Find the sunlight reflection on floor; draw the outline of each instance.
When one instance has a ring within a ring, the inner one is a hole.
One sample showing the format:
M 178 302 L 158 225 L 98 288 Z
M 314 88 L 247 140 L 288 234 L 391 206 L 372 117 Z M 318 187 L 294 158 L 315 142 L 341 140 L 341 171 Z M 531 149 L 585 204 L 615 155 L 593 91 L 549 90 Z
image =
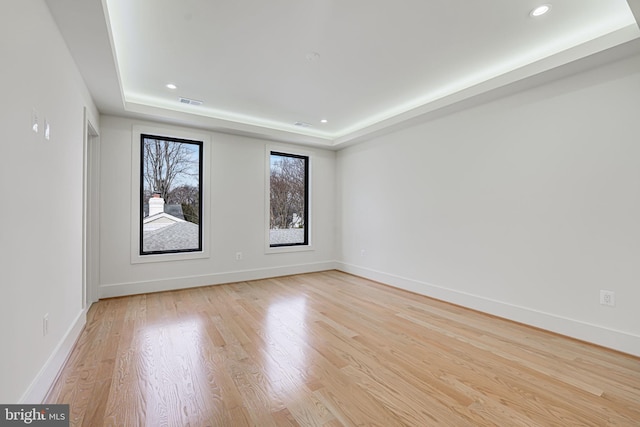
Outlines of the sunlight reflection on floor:
M 287 388 L 294 387 L 304 383 L 306 377 L 307 357 L 305 349 L 300 343 L 307 341 L 306 309 L 306 297 L 297 297 L 275 303 L 269 306 L 266 319 L 266 338 L 267 344 L 265 362 L 269 381 L 274 385 Z

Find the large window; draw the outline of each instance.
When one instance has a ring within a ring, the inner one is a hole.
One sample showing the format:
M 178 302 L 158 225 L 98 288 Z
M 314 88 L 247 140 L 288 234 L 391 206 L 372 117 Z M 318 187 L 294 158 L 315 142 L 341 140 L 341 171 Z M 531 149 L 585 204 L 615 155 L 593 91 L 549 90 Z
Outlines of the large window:
M 202 251 L 202 229 L 201 225 L 202 211 L 202 174 L 203 142 L 145 134 L 140 134 L 140 141 L 140 255 L 145 255 Z
M 309 156 L 304 156 L 274 151 L 270 151 L 269 202 L 269 243 L 270 247 L 279 247 L 303 245 L 309 245 L 308 179 L 309 173 Z

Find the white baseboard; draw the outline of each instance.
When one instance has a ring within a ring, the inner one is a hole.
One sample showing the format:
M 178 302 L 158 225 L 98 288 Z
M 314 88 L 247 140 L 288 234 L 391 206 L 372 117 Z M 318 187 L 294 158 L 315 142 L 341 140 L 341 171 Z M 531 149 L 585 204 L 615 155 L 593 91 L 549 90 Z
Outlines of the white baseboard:
M 336 269 L 336 261 L 328 261 L 315 263 L 284 266 L 226 272 L 204 275 L 182 277 L 105 285 L 99 287 L 99 298 L 106 298 L 188 288 L 260 279 Z
M 19 400 L 19 404 L 35 404 L 42 403 L 69 356 L 86 323 L 87 307 L 80 312 L 67 331 L 26 391 Z
M 560 316 L 475 295 L 437 286 L 432 284 L 346 263 L 336 262 L 336 269 L 395 287 L 493 315 L 581 340 L 636 356 L 640 356 L 640 336 Z

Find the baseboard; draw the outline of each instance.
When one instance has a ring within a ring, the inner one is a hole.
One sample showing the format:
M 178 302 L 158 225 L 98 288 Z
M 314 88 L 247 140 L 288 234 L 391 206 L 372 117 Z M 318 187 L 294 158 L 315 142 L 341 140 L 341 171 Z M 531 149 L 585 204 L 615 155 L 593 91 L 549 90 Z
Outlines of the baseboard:
M 336 269 L 336 261 L 323 262 L 254 269 L 242 270 L 203 275 L 171 278 L 125 283 L 102 285 L 99 289 L 99 298 L 106 298 L 189 288 L 194 287 L 213 285 L 251 280 L 255 280 L 274 277 Z
M 342 271 L 412 292 L 430 297 L 535 327 L 640 357 L 640 336 L 564 317 L 471 294 L 457 291 L 428 283 L 342 262 L 336 262 L 336 269 Z
M 22 404 L 35 404 L 43 402 L 54 382 L 69 356 L 86 323 L 86 318 L 88 307 L 80 312 L 67 331 L 26 391 L 18 402 Z

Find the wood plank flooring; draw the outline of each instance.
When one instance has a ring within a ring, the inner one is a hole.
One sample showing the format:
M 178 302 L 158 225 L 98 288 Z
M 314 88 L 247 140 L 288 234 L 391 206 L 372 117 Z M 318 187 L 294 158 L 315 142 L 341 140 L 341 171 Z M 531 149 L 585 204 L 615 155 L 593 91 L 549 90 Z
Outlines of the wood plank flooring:
M 47 403 L 70 403 L 72 425 L 97 426 L 386 426 L 640 426 L 640 359 L 399 290 L 335 271 L 103 300 L 91 306 L 87 324 L 66 365 L 49 394 Z

